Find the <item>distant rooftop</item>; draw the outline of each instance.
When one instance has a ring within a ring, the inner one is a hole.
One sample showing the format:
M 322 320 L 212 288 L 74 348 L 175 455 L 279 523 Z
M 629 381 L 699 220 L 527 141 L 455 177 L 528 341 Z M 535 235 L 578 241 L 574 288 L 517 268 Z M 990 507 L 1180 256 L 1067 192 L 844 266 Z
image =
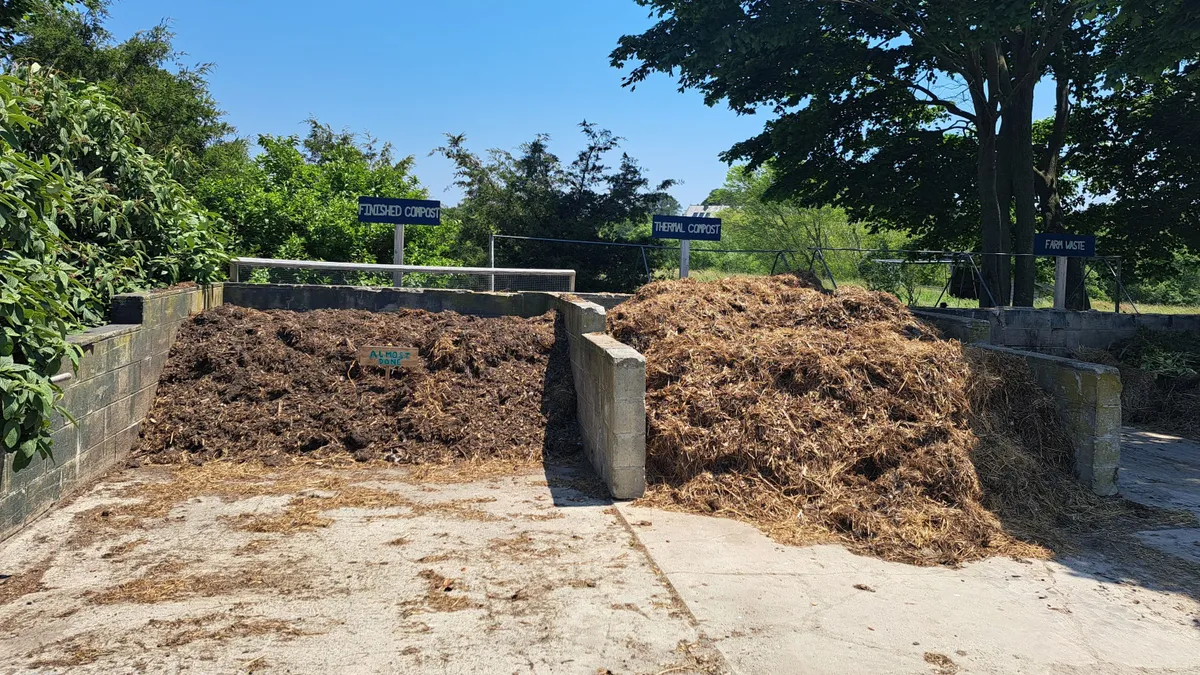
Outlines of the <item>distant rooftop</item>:
M 685 217 L 711 217 L 729 207 L 722 205 L 692 205 L 687 208 L 684 214 Z

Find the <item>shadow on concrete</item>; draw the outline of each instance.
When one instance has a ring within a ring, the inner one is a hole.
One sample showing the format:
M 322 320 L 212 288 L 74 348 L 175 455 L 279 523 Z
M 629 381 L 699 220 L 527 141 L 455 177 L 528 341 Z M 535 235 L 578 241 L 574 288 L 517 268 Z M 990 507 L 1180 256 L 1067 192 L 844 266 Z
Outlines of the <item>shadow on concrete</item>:
M 1200 443 L 1183 439 L 1127 428 L 1123 430 L 1121 466 L 1118 482 L 1120 496 L 1106 499 L 1123 500 L 1131 516 L 1103 531 L 1095 531 L 1082 535 L 1074 548 L 1053 547 L 1055 561 L 1069 568 L 1075 576 L 1182 594 L 1200 601 Z M 1194 626 L 1200 630 L 1200 617 Z
M 568 337 L 562 315 L 557 315 L 555 321 L 555 342 L 544 378 L 541 408 L 547 423 L 543 449 L 543 465 L 546 479 L 555 505 L 561 507 L 609 505 L 613 503 L 606 487 L 591 467 L 585 456 L 583 441 L 577 419 L 576 395 L 571 367 Z

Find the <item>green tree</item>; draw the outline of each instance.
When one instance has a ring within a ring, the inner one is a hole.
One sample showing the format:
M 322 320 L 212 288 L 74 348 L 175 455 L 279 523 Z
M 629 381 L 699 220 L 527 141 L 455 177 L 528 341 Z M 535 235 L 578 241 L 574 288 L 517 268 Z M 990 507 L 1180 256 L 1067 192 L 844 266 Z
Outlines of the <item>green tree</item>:
M 661 20 L 644 34 L 623 37 L 611 60 L 618 68 L 634 62 L 625 84 L 635 85 L 656 71 L 675 74 L 682 87 L 701 89 L 709 106 L 723 101 L 744 114 L 770 108 L 778 114 L 758 137 L 736 145 L 723 156 L 730 161 L 748 159 L 753 167 L 774 158 L 781 194 L 797 195 L 808 204 L 819 204 L 831 195 L 870 195 L 861 181 L 847 186 L 846 176 L 870 180 L 889 174 L 881 150 L 908 160 L 905 166 L 929 182 L 938 180 L 937 166 L 912 161 L 922 149 L 943 151 L 957 162 L 943 171 L 959 185 L 961 152 L 972 147 L 979 240 L 988 256 L 983 271 L 1000 304 L 1008 304 L 1011 272 L 1006 253 L 1031 254 L 1037 217 L 1032 107 L 1034 86 L 1054 67 L 1061 74 L 1097 72 L 1096 64 L 1087 64 L 1100 40 L 1111 39 L 1140 17 L 1165 30 L 1164 16 L 1187 14 L 1179 0 L 1137 2 L 1057 0 L 1039 3 L 987 3 L 958 0 L 918 3 L 871 0 L 805 0 L 783 3 L 760 0 L 636 0 L 652 8 Z M 1017 256 L 1014 303 L 1032 305 L 1035 270 L 1031 256 Z M 953 206 L 969 195 L 933 186 L 925 195 L 933 206 Z M 894 195 L 887 191 L 874 203 L 890 216 L 914 216 L 887 207 Z M 1169 55 L 1145 52 L 1140 67 L 1169 62 Z M 971 209 L 954 209 L 955 230 Z M 946 134 L 965 136 L 970 142 L 959 142 Z
M 69 76 L 100 85 L 117 98 L 127 110 L 138 113 L 145 123 L 134 140 L 153 155 L 164 157 L 177 153 L 189 161 L 197 160 L 208 148 L 233 132 L 210 93 L 206 78 L 212 64 L 189 66 L 182 63 L 183 54 L 173 47 L 173 34 L 165 23 L 135 34 L 124 42 L 116 43 L 104 26 L 109 0 L 92 0 L 84 4 L 47 0 L 26 0 L 26 12 L 13 21 L 13 38 L 3 51 L 6 62 L 33 61 L 58 70 Z
M 240 253 L 259 257 L 391 264 L 393 255 L 393 225 L 358 223 L 357 197 L 364 196 L 424 199 L 429 195 L 412 173 L 413 157 L 394 159 L 391 146 L 368 138 L 361 142 L 353 133 L 335 132 L 333 128 L 310 119 L 307 138 L 259 136 L 260 153 L 251 159 L 247 142 L 240 140 L 215 146 L 206 156 L 208 174 L 195 188 L 200 201 L 232 224 Z M 408 227 L 406 234 L 406 264 L 449 265 L 462 264 L 454 251 L 459 226 L 451 218 L 440 227 Z
M 1076 175 L 1086 193 L 1097 197 L 1064 216 L 1074 229 L 1097 233 L 1108 250 L 1131 262 L 1128 269 L 1134 278 L 1159 279 L 1176 274 L 1175 265 L 1181 253 L 1200 250 L 1200 176 L 1196 169 L 1196 159 L 1200 153 L 1200 66 L 1148 80 L 1128 78 L 1116 88 L 1075 112 L 1066 155 L 1066 167 Z
M 467 149 L 465 136 L 449 135 L 447 145 L 434 151 L 456 162 L 458 183 L 466 197 L 453 211 L 462 222 L 464 244 L 482 251 L 491 233 L 587 241 L 617 241 L 650 243 L 648 221 L 657 209 L 678 207 L 666 192 L 675 182 L 665 181 L 653 187 L 636 161 L 623 152 L 614 168 L 606 164 L 619 147 L 621 138 L 586 121 L 580 125 L 586 145 L 567 165 L 549 150 L 549 137 L 541 134 L 514 153 L 492 149 L 485 159 Z M 625 291 L 635 288 L 646 280 L 641 256 L 632 248 L 503 241 L 505 260 L 521 261 L 520 266 L 576 269 L 578 288 L 596 291 Z
M 65 78 L 33 63 L 0 78 L 0 232 L 0 447 L 15 454 L 13 466 L 20 469 L 38 455 L 50 455 L 49 420 L 59 390 L 49 382 L 65 359 L 77 360 L 78 352 L 65 339 L 70 332 L 102 322 L 112 293 L 169 285 L 181 280 L 210 281 L 222 274 L 226 260 L 223 225 L 209 216 L 172 177 L 164 164 L 133 143 L 142 122 L 95 86 Z

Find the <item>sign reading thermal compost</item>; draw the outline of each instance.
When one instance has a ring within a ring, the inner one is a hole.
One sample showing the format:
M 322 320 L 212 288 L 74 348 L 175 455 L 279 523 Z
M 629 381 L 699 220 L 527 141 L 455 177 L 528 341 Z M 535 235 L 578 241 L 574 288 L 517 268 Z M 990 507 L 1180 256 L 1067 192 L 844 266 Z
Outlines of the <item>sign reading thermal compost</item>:
M 654 215 L 652 222 L 652 237 L 662 239 L 721 241 L 722 220 L 717 218 Z

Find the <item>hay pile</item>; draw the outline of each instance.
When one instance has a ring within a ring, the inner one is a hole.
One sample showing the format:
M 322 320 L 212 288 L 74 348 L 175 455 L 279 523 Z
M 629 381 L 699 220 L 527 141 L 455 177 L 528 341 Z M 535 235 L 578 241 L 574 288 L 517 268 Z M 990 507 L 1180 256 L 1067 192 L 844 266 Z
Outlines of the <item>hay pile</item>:
M 360 461 L 383 460 L 407 464 L 442 463 L 457 460 L 540 461 L 546 449 L 572 450 L 580 446 L 574 419 L 574 392 L 565 345 L 555 343 L 555 317 L 486 319 L 413 310 L 382 314 L 357 311 L 269 312 L 226 306 L 202 313 L 181 327 L 136 451 L 144 458 L 155 463 L 201 462 L 216 459 L 282 464 L 298 457 L 346 457 Z M 425 363 L 419 371 L 389 373 L 356 365 L 357 348 L 370 345 L 416 346 Z
M 933 330 L 919 323 L 895 297 L 851 287 L 829 294 L 794 276 L 762 279 L 736 278 L 706 284 L 685 280 L 651 284 L 609 314 L 609 332 L 646 354 L 647 377 L 649 505 L 744 519 L 789 544 L 839 540 L 855 551 L 916 564 L 953 564 L 995 555 L 1037 556 L 1046 551 L 1013 535 L 1048 542 L 1062 525 L 1110 508 L 1073 483 L 1064 470 L 1070 460 L 1070 443 L 1055 419 L 1053 406 L 1037 388 L 1022 363 L 991 354 L 966 354 L 959 343 L 937 339 Z

